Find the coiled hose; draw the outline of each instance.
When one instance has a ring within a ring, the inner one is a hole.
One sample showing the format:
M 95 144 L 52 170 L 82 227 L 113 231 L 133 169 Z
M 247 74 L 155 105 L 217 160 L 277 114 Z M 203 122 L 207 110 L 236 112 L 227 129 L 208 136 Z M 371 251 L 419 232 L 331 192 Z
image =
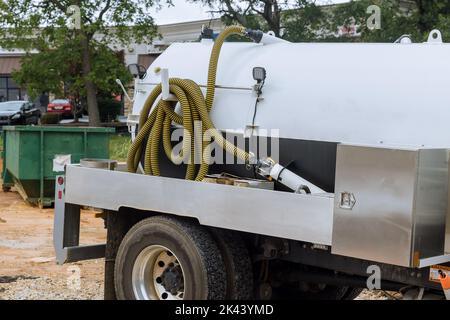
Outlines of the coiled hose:
M 218 62 L 222 46 L 227 37 L 231 35 L 246 35 L 246 29 L 239 26 L 232 26 L 225 29 L 217 38 L 212 50 L 209 66 L 206 97 L 203 94 L 198 84 L 189 79 L 169 78 L 170 91 L 179 101 L 182 111 L 182 115 L 177 114 L 174 110 L 176 103 L 160 99 L 155 108 L 151 109 L 162 92 L 162 85 L 156 86 L 147 99 L 140 116 L 138 133 L 128 152 L 127 165 L 129 173 L 136 173 L 143 152 L 145 148 L 144 163 L 144 173 L 147 175 L 160 176 L 159 163 L 159 150 L 162 134 L 163 148 L 166 155 L 174 164 L 179 164 L 184 161 L 188 163 L 185 179 L 189 180 L 202 181 L 209 172 L 209 152 L 204 152 L 207 146 L 203 140 L 197 142 L 194 136 L 194 126 L 201 121 L 202 127 L 202 134 L 206 133 L 214 139 L 215 143 L 236 157 L 248 163 L 250 155 L 225 139 L 215 127 L 209 115 L 214 101 Z M 179 155 L 173 156 L 173 150 L 171 142 L 171 123 L 182 125 L 184 130 L 182 150 Z M 194 162 L 196 150 L 201 152 L 201 163 L 198 169 Z M 199 144 L 202 148 L 196 148 Z

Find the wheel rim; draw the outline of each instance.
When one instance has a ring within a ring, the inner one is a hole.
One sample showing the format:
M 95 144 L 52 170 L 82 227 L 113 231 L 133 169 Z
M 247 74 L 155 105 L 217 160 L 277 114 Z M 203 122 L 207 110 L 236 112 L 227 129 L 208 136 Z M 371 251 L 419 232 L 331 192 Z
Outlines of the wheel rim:
M 137 257 L 133 266 L 132 277 L 132 285 L 135 297 L 138 300 L 184 300 L 185 280 L 182 266 L 175 254 L 164 246 L 157 245 L 153 245 L 144 249 Z

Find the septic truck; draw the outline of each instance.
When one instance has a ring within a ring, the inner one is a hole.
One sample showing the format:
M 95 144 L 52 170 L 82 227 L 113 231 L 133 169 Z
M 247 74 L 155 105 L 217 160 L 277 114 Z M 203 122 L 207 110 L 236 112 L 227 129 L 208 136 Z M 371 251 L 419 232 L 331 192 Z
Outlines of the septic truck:
M 450 271 L 449 157 L 450 143 L 450 97 L 447 93 L 450 82 L 450 44 L 443 43 L 440 31 L 434 29 L 426 43 L 414 43 L 405 35 L 395 43 L 374 44 L 318 43 L 290 43 L 271 34 L 236 26 L 226 28 L 217 38 L 205 28 L 200 42 L 172 44 L 148 69 L 133 64 L 130 69 L 135 77 L 133 113 L 128 117 L 132 141 L 126 166 L 117 165 L 113 160 L 85 159 L 78 165 L 67 165 L 56 183 L 54 241 L 57 260 L 59 264 L 105 257 L 105 298 L 146 300 L 261 299 L 299 298 L 344 300 L 355 298 L 363 288 L 398 291 L 410 299 L 445 299 L 441 278 Z M 82 207 L 99 208 L 105 213 L 107 244 L 80 245 L 80 211 Z M 227 42 L 228 36 L 238 36 L 251 41 Z

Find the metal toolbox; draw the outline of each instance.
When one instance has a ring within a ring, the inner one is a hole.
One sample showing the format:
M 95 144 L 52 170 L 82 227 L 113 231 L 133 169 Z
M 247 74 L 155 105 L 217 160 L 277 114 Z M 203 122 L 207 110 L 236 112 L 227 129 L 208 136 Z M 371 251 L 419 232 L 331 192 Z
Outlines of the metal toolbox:
M 446 224 L 448 212 L 449 158 L 449 151 L 438 149 L 405 149 L 339 145 L 337 155 L 336 183 L 332 247 L 332 252 L 336 254 L 407 267 L 420 267 L 449 261 L 450 257 L 445 252 Z

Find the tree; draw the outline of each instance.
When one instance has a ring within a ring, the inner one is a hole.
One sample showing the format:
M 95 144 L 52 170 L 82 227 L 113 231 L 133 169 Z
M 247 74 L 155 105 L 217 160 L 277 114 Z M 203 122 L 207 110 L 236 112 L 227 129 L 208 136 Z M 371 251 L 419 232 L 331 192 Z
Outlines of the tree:
M 234 23 L 238 23 L 246 27 L 251 28 L 260 27 L 261 23 L 254 16 L 258 16 L 263 19 L 267 27 L 278 36 L 280 35 L 281 27 L 281 12 L 284 6 L 276 0 L 250 0 L 246 1 L 232 0 L 193 0 L 193 2 L 202 2 L 210 6 L 211 12 L 220 14 L 228 24 Z
M 353 1 L 335 7 L 329 26 L 330 30 L 336 31 L 340 28 L 348 28 L 356 27 L 356 32 L 361 36 L 355 37 L 352 35 L 343 35 L 339 41 L 374 42 L 393 42 L 404 34 L 411 35 L 417 37 L 416 29 L 415 25 L 416 23 L 415 19 L 411 17 L 412 11 L 409 9 L 402 8 L 399 1 L 393 0 L 382 0 L 378 1 L 367 0 Z M 374 4 L 380 8 L 380 12 L 381 24 L 379 28 L 373 28 L 367 23 L 373 11 L 367 9 Z
M 123 76 L 123 67 L 116 65 L 117 59 L 110 59 L 113 54 L 108 48 L 112 43 L 123 46 L 133 41 L 137 43 L 148 42 L 157 35 L 157 29 L 148 11 L 159 0 L 9 0 L 0 2 L 0 46 L 7 49 L 13 48 L 26 50 L 27 54 L 23 66 L 24 70 L 15 75 L 19 81 L 30 81 L 29 86 L 32 91 L 46 89 L 57 90 L 58 83 L 70 83 L 74 90 L 86 97 L 91 127 L 100 125 L 97 97 L 98 90 L 111 90 L 116 75 Z M 47 88 L 43 88 L 36 80 L 39 75 L 42 82 L 46 83 Z
M 235 0 L 190 0 L 194 2 L 201 2 L 208 5 L 211 9 L 211 12 L 220 14 L 224 20 L 226 24 L 238 23 L 248 28 L 259 29 L 266 31 L 273 31 L 276 36 L 286 38 L 290 40 L 308 40 L 311 36 L 310 32 L 318 27 L 320 19 L 323 17 L 320 9 L 313 0 L 296 0 L 295 2 L 284 0 L 249 0 L 245 1 Z
M 450 37 L 450 0 L 351 0 L 347 3 L 335 5 L 320 6 L 313 0 L 297 0 L 293 2 L 284 0 L 190 0 L 194 2 L 201 2 L 208 5 L 213 13 L 217 13 L 221 15 L 226 24 L 238 23 L 246 27 L 260 29 L 265 31 L 272 30 L 277 36 L 281 36 L 287 40 L 296 42 L 303 41 L 341 41 L 364 42 L 393 42 L 406 33 L 415 41 L 420 42 L 426 40 L 430 31 L 436 28 L 440 29 L 445 37 Z M 381 29 L 368 28 L 367 21 L 371 15 L 367 9 L 374 4 L 381 9 Z M 337 30 L 356 28 L 359 36 L 347 35 L 338 36 Z
M 284 33 L 282 37 L 289 41 L 296 42 L 321 41 L 326 37 L 327 33 L 324 29 L 329 18 L 329 15 L 323 7 L 317 5 L 313 2 L 306 0 L 298 0 L 294 9 L 290 9 L 283 13 L 282 17 Z
M 442 25 L 444 20 L 446 20 L 450 14 L 450 2 L 447 0 L 414 0 L 417 9 L 416 13 L 417 23 L 418 30 L 422 33 L 426 33 L 435 28 Z
M 17 71 L 13 72 L 13 77 L 17 83 L 25 85 L 29 96 L 34 99 L 44 92 L 52 92 L 58 97 L 69 97 L 74 100 L 75 104 L 82 107 L 73 111 L 76 118 L 84 111 L 86 94 L 84 79 L 82 76 L 82 64 L 79 58 L 81 54 L 79 46 L 73 47 L 73 42 L 68 42 L 55 49 L 41 52 L 38 54 L 27 54 L 22 60 L 22 67 Z M 92 62 L 92 74 L 95 75 L 95 82 L 97 89 L 97 96 L 107 95 L 111 96 L 111 94 L 119 95 L 121 91 L 114 80 L 118 78 L 126 83 L 133 79 L 124 64 L 123 58 L 123 52 L 116 53 L 109 48 L 98 43 L 93 50 Z
M 372 42 L 393 42 L 401 36 L 405 34 L 410 35 L 415 42 L 419 42 L 426 41 L 430 31 L 437 28 L 441 30 L 445 36 L 450 36 L 449 30 L 450 22 L 450 2 L 446 0 L 437 0 L 431 1 L 419 0 L 409 1 L 387 0 L 361 0 L 353 1 L 337 6 L 333 11 L 333 15 L 329 25 L 329 30 L 336 30 L 340 26 L 345 26 L 356 25 L 358 29 L 359 37 L 345 37 L 340 40 L 347 41 Z M 367 24 L 367 20 L 371 14 L 366 11 L 370 5 L 376 5 L 380 8 L 381 28 L 370 29 Z

